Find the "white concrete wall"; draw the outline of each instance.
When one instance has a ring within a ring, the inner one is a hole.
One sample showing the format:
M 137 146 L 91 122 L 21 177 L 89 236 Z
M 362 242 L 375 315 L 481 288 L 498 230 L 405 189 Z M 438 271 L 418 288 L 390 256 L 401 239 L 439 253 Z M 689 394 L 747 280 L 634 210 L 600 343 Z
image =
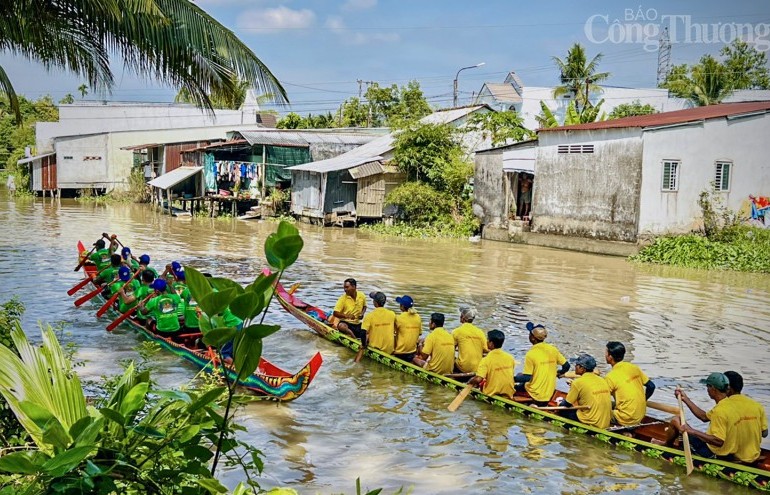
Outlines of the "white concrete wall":
M 164 129 L 173 129 L 212 126 L 231 126 L 245 124 L 251 124 L 250 128 L 256 128 L 256 115 L 253 111 L 225 110 L 216 110 L 213 116 L 192 105 L 184 104 L 153 103 L 87 102 L 80 102 L 69 105 L 59 105 L 59 122 L 41 122 L 36 125 L 36 140 L 37 152 L 42 153 L 53 150 L 53 139 L 57 137 L 120 131 L 134 131 Z
M 56 143 L 57 182 L 60 189 L 102 188 L 111 188 L 112 181 L 109 174 L 110 151 L 108 146 L 109 134 L 93 134 L 76 138 L 60 138 Z
M 639 226 L 639 235 L 688 232 L 702 225 L 702 214 L 697 202 L 700 193 L 708 188 L 715 177 L 715 161 L 720 160 L 733 161 L 729 192 L 720 193 L 727 207 L 737 211 L 748 195 L 770 195 L 770 113 L 759 116 L 730 119 L 710 119 L 701 124 L 656 130 L 646 130 L 643 134 L 643 166 Z M 671 159 L 680 160 L 678 192 L 661 192 L 663 167 L 662 162 Z
M 254 130 L 255 124 L 243 125 L 216 126 L 179 129 L 148 130 L 104 133 L 95 135 L 72 137 L 64 137 L 56 139 L 57 160 L 59 188 L 103 187 L 109 190 L 116 189 L 124 189 L 133 164 L 133 151 L 121 149 L 130 146 L 152 143 L 163 143 L 215 139 L 225 139 L 230 131 Z M 102 156 L 103 160 L 85 160 L 85 156 Z M 64 160 L 64 156 L 72 156 L 72 159 Z

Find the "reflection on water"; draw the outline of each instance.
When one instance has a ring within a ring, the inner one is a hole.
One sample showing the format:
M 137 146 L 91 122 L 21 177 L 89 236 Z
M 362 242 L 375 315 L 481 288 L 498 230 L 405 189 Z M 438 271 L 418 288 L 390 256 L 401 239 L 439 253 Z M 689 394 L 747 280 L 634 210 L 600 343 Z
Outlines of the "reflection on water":
M 508 336 L 504 347 L 515 355 L 519 369 L 529 345 L 523 325 L 529 320 L 545 323 L 550 329 L 549 340 L 570 356 L 587 351 L 601 360 L 608 339 L 626 342 L 630 357 L 658 383 L 655 400 L 674 404 L 672 389 L 680 383 L 701 406 L 710 406 L 701 379 L 714 370 L 736 369 L 745 375 L 747 393 L 770 405 L 770 384 L 762 375 L 770 366 L 770 276 L 716 273 L 629 264 L 623 259 L 482 241 L 391 239 L 355 231 L 301 226 L 306 245 L 300 260 L 286 275 L 287 282 L 301 281 L 299 295 L 329 310 L 341 292 L 341 280 L 355 276 L 362 291 L 383 290 L 392 298 L 410 293 L 422 314 L 444 311 L 450 330 L 459 324 L 458 306 L 471 302 L 479 309 L 478 325 L 485 329 L 500 328 Z M 290 485 L 309 493 L 352 492 L 357 476 L 367 488 L 384 487 L 389 491 L 410 486 L 423 493 L 607 493 L 720 493 L 735 487 L 700 476 L 685 477 L 671 465 L 621 450 L 608 449 L 593 440 L 507 414 L 492 406 L 467 400 L 455 414 L 445 410 L 454 394 L 371 362 L 353 363 L 353 353 L 320 339 L 275 305 L 268 316 L 284 328 L 265 343 L 265 356 L 288 370 L 297 370 L 319 349 L 325 364 L 305 396 L 290 404 L 251 404 L 238 413 L 248 432 L 243 437 L 267 455 L 263 486 Z M 0 278 L 9 295 L 17 293 L 28 307 L 24 327 L 30 332 L 38 320 L 67 322 L 86 366 L 78 370 L 87 380 L 120 371 L 119 360 L 136 357 L 137 336 L 128 329 L 105 333 L 106 320 L 95 319 L 96 301 L 75 309 L 65 291 L 77 283 L 80 275 L 73 273 L 76 242 L 92 243 L 103 231 L 116 232 L 136 254 L 150 252 L 157 267 L 176 260 L 248 283 L 264 265 L 261 245 L 277 224 L 203 218 L 169 218 L 142 206 L 104 206 L 42 200 L 11 203 L 0 191 Z M 177 386 L 190 380 L 196 371 L 173 355 L 158 355 L 156 377 L 162 386 Z M 223 473 L 229 485 L 240 481 L 237 470 Z

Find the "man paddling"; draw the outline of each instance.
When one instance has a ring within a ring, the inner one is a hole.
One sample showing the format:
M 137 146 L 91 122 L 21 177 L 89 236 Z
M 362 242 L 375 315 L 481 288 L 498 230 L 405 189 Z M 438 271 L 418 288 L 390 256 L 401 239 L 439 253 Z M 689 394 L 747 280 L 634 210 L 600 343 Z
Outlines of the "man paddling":
M 155 276 L 153 272 L 149 270 L 143 270 L 140 275 L 141 279 L 141 284 L 131 293 L 126 286 L 119 288 L 120 295 L 119 298 L 122 304 L 129 309 L 136 305 L 138 302 L 143 300 L 153 292 L 152 285 L 155 279 Z M 143 321 L 147 319 L 141 312 L 137 312 L 135 315 L 138 320 Z
M 118 308 L 121 313 L 124 313 L 133 307 L 135 303 L 131 304 L 127 304 L 123 301 L 133 296 L 140 285 L 139 281 L 135 279 L 132 280 L 132 274 L 130 268 L 126 266 L 121 266 L 118 270 L 118 280 L 110 285 L 111 294 L 120 293 L 118 300 L 119 304 Z
M 675 393 L 697 418 L 710 423 L 705 433 L 695 429 L 688 425 L 682 425 L 676 417 L 671 423 L 682 433 L 687 432 L 690 436 L 690 447 L 694 454 L 708 458 L 719 458 L 725 460 L 750 464 L 758 459 L 761 451 L 761 439 L 768 436 L 768 426 L 766 414 L 762 405 L 742 394 L 743 380 L 738 372 L 710 373 L 706 381 L 707 394 L 717 405 L 707 413 L 695 404 L 683 391 L 677 389 Z
M 596 360 L 588 354 L 582 354 L 575 359 L 575 373 L 579 376 L 572 383 L 567 396 L 559 405 L 565 407 L 572 407 L 576 405 L 588 406 L 588 409 L 563 411 L 562 415 L 570 419 L 589 425 L 604 429 L 610 426 L 612 414 L 612 404 L 610 391 L 605 379 L 593 373 L 596 366 Z
M 431 332 L 426 338 L 422 346 L 417 349 L 420 356 L 415 362 L 430 371 L 443 375 L 452 373 L 454 364 L 454 340 L 451 335 L 443 327 L 445 320 L 444 314 L 440 313 L 431 313 L 429 327 Z
M 646 413 L 646 402 L 652 395 L 655 389 L 655 385 L 639 367 L 624 360 L 626 349 L 622 343 L 615 341 L 607 342 L 605 356 L 606 362 L 612 366 L 612 370 L 608 373 L 605 379 L 615 400 L 615 409 L 613 413 L 613 422 L 623 426 L 636 425 L 642 423 Z
M 458 352 L 455 366 L 457 373 L 475 373 L 480 361 L 487 349 L 487 337 L 482 330 L 473 324 L 477 314 L 476 309 L 471 307 L 460 307 L 460 319 L 461 325 L 452 332 L 452 335 Z
M 142 254 L 139 258 L 139 265 L 143 270 L 147 270 L 151 271 L 156 279 L 159 278 L 157 270 L 154 268 L 149 266 L 151 259 L 148 254 Z
M 396 316 L 395 327 L 395 341 L 394 356 L 408 362 L 412 362 L 416 356 L 417 346 L 418 341 L 422 332 L 422 322 L 420 316 L 413 307 L 414 303 L 413 299 L 409 295 L 404 295 L 395 299 L 400 306 L 401 313 Z
M 547 329 L 542 325 L 529 322 L 525 325 L 529 333 L 529 340 L 533 347 L 525 354 L 524 370 L 515 377 L 517 391 L 526 393 L 534 400 L 534 404 L 541 407 L 547 406 L 555 391 L 557 377 L 567 372 L 570 366 L 565 357 L 560 353 L 556 347 L 545 342 L 548 334 Z M 557 366 L 562 367 L 557 373 Z
M 96 266 L 99 271 L 109 266 L 111 254 L 117 249 L 117 238 L 114 234 L 111 238 L 108 234 L 104 233 L 101 235 L 105 238 L 110 239 L 110 245 L 107 249 L 104 239 L 100 239 L 95 242 L 96 250 L 89 258 Z
M 387 299 L 384 293 L 378 291 L 369 293 L 376 309 L 365 315 L 361 326 L 362 330 L 366 333 L 368 346 L 382 351 L 388 354 L 394 353 L 394 346 L 395 324 L 396 316 L 394 312 L 384 307 Z
M 366 299 L 363 293 L 357 292 L 357 284 L 356 280 L 352 278 L 347 278 L 343 284 L 344 293 L 338 300 L 333 311 L 333 315 L 340 320 L 336 327 L 337 330 L 351 337 L 361 340 L 362 344 L 366 347 L 366 333 L 361 328 L 361 319 L 366 310 Z
M 168 336 L 178 333 L 181 327 L 177 311 L 178 306 L 182 304 L 181 298 L 175 293 L 168 291 L 166 281 L 162 279 L 155 279 L 152 284 L 152 288 L 155 292 L 155 296 L 147 301 L 142 301 L 139 306 L 139 311 L 146 315 L 151 315 L 154 320 L 157 333 Z
M 493 330 L 488 332 L 486 338 L 487 346 L 489 351 L 487 355 L 481 359 L 477 368 L 475 377 L 471 378 L 468 383 L 475 385 L 484 382 L 482 390 L 486 395 L 501 395 L 509 398 L 513 398 L 514 392 L 513 382 L 514 377 L 515 361 L 514 357 L 502 349 L 505 338 L 504 333 L 498 330 Z
M 136 271 L 139 267 L 139 264 L 136 258 L 132 254 L 130 249 L 128 246 L 124 246 L 121 250 L 121 255 L 124 261 L 124 264 L 130 267 L 132 271 Z

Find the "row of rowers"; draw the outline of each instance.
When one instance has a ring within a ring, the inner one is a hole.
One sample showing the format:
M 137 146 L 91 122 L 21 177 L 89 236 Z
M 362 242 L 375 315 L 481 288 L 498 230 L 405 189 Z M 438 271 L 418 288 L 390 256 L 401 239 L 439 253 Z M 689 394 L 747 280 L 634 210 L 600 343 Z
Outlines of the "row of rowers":
M 545 342 L 548 334 L 546 327 L 529 322 L 526 326 L 532 346 L 525 356 L 523 371 L 515 375 L 516 359 L 502 349 L 505 338 L 503 331 L 495 330 L 485 333 L 473 324 L 477 312 L 472 308 L 460 308 L 461 325 L 450 333 L 444 327 L 445 316 L 439 312 L 431 314 L 429 324 L 430 333 L 422 340 L 422 320 L 414 308 L 414 300 L 408 295 L 395 298 L 402 312 L 398 315 L 384 307 L 388 298 L 381 292 L 369 293 L 375 309 L 366 313 L 366 297 L 357 290 L 355 279 L 347 279 L 344 283 L 345 294 L 339 298 L 333 312 L 335 326 L 341 332 L 361 340 L 363 344 L 443 375 L 472 374 L 469 383 L 480 386 L 485 394 L 529 400 L 538 406 L 545 406 L 555 397 L 557 378 L 562 377 L 570 368 L 569 362 L 556 347 Z M 562 413 L 571 419 L 600 428 L 607 428 L 612 424 L 628 428 L 643 423 L 648 401 L 656 386 L 639 367 L 625 360 L 625 346 L 619 342 L 607 342 L 604 359 L 613 368 L 604 378 L 595 373 L 596 359 L 584 353 L 574 359 L 576 379 L 572 381 L 568 394 L 554 402 L 565 408 Z M 692 438 L 691 447 L 697 455 L 750 463 L 759 458 L 761 439 L 767 436 L 768 425 L 764 409 L 761 404 L 742 394 L 743 382 L 741 375 L 734 371 L 712 373 L 707 379 L 707 392 L 717 405 L 709 413 L 702 410 L 683 393 L 676 391 L 697 418 L 710 423 L 706 433 L 672 420 L 677 430 L 689 432 Z
M 104 294 L 106 298 L 118 293 L 118 310 L 123 314 L 138 305 L 136 318 L 151 330 L 169 337 L 190 330 L 199 332 L 199 308 L 185 283 L 185 274 L 183 266 L 175 261 L 165 267 L 164 271 L 160 274 L 150 264 L 150 257 L 146 253 L 135 259 L 129 247 L 123 247 L 120 254 L 110 253 L 106 267 L 98 250 L 91 258 L 99 271 L 94 283 L 105 285 Z M 226 326 L 239 327 L 243 322 L 227 309 L 221 315 Z

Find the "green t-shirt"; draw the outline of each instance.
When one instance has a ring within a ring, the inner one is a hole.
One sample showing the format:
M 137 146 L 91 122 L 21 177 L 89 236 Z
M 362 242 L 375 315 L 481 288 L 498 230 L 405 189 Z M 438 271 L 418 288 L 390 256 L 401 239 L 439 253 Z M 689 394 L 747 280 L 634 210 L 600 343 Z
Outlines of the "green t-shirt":
M 115 267 L 110 265 L 99 272 L 98 276 L 103 282 L 108 283 L 112 282 L 116 277 L 118 271 L 120 267 Z
M 179 317 L 185 317 L 185 301 L 183 295 L 184 292 L 187 288 L 185 284 L 176 280 L 175 282 L 171 282 L 171 286 L 174 292 L 179 295 L 182 302 L 177 309 L 177 313 Z
M 184 303 L 184 319 L 186 327 L 192 329 L 198 329 L 200 328 L 198 316 L 197 312 L 198 304 L 192 296 L 189 288 L 185 287 L 185 288 L 181 295 Z
M 181 298 L 176 293 L 163 293 L 153 298 L 146 304 L 146 308 L 154 318 L 156 322 L 156 327 L 157 331 L 162 333 L 167 332 L 174 332 L 180 329 L 179 319 L 177 313 L 177 309 L 182 303 Z
M 127 260 L 126 261 L 131 268 L 133 272 L 134 272 L 139 269 L 140 265 L 139 264 L 135 259 L 131 258 L 130 258 Z
M 232 327 L 236 327 L 240 330 L 243 323 L 243 320 L 242 320 L 236 316 L 228 308 L 223 311 L 222 315 L 225 325 L 225 326 Z
M 144 300 L 147 296 L 153 292 L 153 289 L 147 285 L 141 284 L 136 290 L 134 294 L 136 298 L 136 302 L 131 304 L 136 304 Z M 136 311 L 135 316 L 139 319 L 143 320 L 147 318 L 139 311 Z
M 104 268 L 110 265 L 111 252 L 106 248 L 95 251 L 90 257 L 91 261 L 95 262 L 97 269 L 101 271 Z
M 156 279 L 159 278 L 159 275 L 156 269 L 152 267 L 148 266 L 145 266 L 144 269 L 147 270 L 151 271 L 154 275 Z
M 135 295 L 140 286 L 139 282 L 136 280 L 132 280 L 127 287 L 126 282 L 120 281 L 115 282 L 110 285 L 111 292 L 114 294 L 119 291 L 121 287 L 125 287 L 124 291 L 126 296 L 129 297 Z M 124 313 L 136 305 L 138 301 L 135 301 L 129 304 L 124 303 L 120 295 L 117 299 L 119 303 L 119 312 Z

